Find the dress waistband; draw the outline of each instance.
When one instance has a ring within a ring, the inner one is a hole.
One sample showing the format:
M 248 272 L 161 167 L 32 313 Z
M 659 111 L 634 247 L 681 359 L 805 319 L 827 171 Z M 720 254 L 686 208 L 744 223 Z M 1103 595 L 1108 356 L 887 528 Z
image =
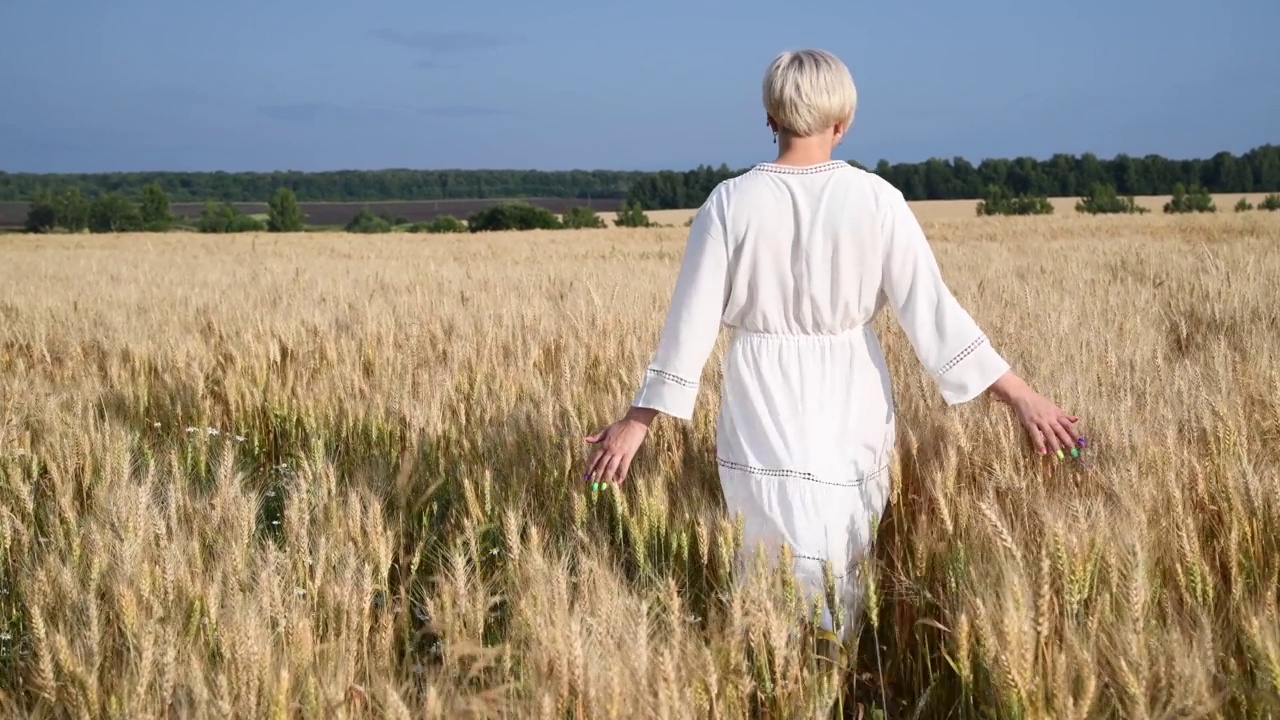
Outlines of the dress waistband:
M 731 336 L 733 340 L 753 340 L 792 343 L 827 343 L 845 341 L 856 339 L 865 339 L 873 334 L 870 324 L 861 324 L 837 332 L 829 333 L 769 332 L 748 330 L 738 327 L 731 327 Z

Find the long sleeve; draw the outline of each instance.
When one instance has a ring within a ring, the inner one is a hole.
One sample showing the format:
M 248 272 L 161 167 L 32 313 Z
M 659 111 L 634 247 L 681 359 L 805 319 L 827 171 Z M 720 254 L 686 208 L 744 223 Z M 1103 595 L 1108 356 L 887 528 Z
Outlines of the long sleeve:
M 717 201 L 718 194 L 713 192 L 694 217 L 671 301 L 657 347 L 633 402 L 633 406 L 649 408 L 686 420 L 692 417 L 702 372 L 716 341 L 722 320 L 728 292 L 727 240 L 725 234 L 722 210 Z
M 885 249 L 882 268 L 883 290 L 897 319 L 912 345 L 919 360 L 937 381 L 943 399 L 950 405 L 966 402 L 978 396 L 1011 367 L 994 348 L 979 326 L 955 298 L 943 279 L 935 257 L 920 225 L 900 192 L 893 190 L 881 217 Z

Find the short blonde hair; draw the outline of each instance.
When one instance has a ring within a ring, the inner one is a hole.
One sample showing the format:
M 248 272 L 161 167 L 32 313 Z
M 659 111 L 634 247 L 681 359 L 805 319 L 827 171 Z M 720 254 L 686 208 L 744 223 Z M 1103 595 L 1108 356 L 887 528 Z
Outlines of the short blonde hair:
M 839 122 L 850 124 L 856 109 L 857 97 L 855 84 L 847 66 L 833 54 L 824 50 L 808 49 L 781 53 L 770 64 L 765 74 L 762 87 L 764 109 L 782 131 L 784 129 L 797 136 L 804 137 L 815 135 Z

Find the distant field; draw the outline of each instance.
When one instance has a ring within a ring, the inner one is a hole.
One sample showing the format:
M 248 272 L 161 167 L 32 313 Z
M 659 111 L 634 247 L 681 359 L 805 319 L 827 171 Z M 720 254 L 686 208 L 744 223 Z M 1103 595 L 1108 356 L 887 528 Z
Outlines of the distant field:
M 464 218 L 479 210 L 505 200 L 493 199 L 368 202 L 300 203 L 309 225 L 321 226 L 344 225 L 363 207 L 368 207 L 374 212 L 413 222 L 427 221 L 444 214 Z M 974 217 L 977 199 L 914 201 L 910 203 L 922 221 L 929 222 Z M 617 211 L 623 201 L 615 199 L 531 198 L 523 200 L 560 214 L 573 206 L 588 205 L 600 213 L 610 215 Z M 21 227 L 26 217 L 26 202 L 0 202 L 0 227 Z M 694 214 L 694 209 L 649 211 L 650 220 L 660 224 L 681 226 Z M 1215 201 L 1220 212 L 1230 212 L 1241 196 L 1257 205 L 1268 193 L 1214 194 Z M 172 210 L 176 216 L 188 218 L 198 217 L 204 203 L 173 203 Z M 1075 214 L 1076 197 L 1051 198 L 1057 214 Z M 1138 204 L 1158 213 L 1169 195 L 1135 197 Z M 236 208 L 247 214 L 266 213 L 268 205 L 264 203 L 232 203 Z
M 953 200 L 913 201 L 909 203 L 922 222 L 938 222 L 975 217 L 977 200 L 971 199 Z M 1240 194 L 1218 194 L 1213 196 L 1219 212 L 1232 212 L 1234 206 L 1243 196 L 1256 206 L 1268 193 L 1244 193 Z M 660 210 L 647 213 L 652 221 L 663 224 L 682 225 L 696 210 Z M 1171 197 L 1167 195 L 1135 197 L 1136 204 L 1160 214 L 1164 205 Z M 1057 215 L 1076 215 L 1075 205 L 1080 199 L 1073 197 L 1051 198 Z

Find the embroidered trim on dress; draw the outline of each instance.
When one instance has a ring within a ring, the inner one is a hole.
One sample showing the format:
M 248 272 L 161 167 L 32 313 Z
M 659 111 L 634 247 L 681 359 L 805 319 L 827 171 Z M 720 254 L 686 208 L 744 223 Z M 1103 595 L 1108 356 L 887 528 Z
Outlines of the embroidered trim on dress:
M 829 560 L 817 557 L 800 554 L 793 552 L 791 554 L 794 559 L 800 559 L 823 564 L 829 562 Z M 832 573 L 833 579 L 838 580 L 846 579 L 851 573 L 837 574 L 835 571 L 835 567 L 833 563 Z
M 849 482 L 836 482 L 818 479 L 813 473 L 786 469 L 774 469 L 755 467 L 718 457 L 717 459 L 719 466 L 727 469 L 770 478 L 802 480 L 818 484 L 840 487 L 858 487 L 870 480 L 877 479 L 888 470 L 888 466 L 882 466 L 862 477 Z
M 698 382 L 689 380 L 680 376 L 661 370 L 653 368 L 649 368 L 645 371 L 650 375 L 655 375 L 669 382 L 689 388 L 694 389 L 698 387 Z
M 972 342 L 938 370 L 936 374 L 940 376 L 952 370 L 988 340 L 985 335 L 981 335 Z
M 774 172 L 784 174 L 806 175 L 819 173 L 843 167 L 852 167 L 848 162 L 833 160 L 821 164 L 803 167 L 790 166 L 767 162 L 758 163 L 751 170 L 756 171 Z

